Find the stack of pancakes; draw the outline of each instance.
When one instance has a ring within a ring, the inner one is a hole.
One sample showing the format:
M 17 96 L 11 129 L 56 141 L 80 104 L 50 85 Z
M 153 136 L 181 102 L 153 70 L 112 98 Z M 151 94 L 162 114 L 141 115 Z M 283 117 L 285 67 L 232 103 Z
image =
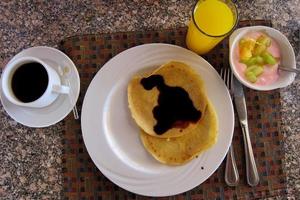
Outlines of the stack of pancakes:
M 213 106 L 207 97 L 204 84 L 198 73 L 194 71 L 191 67 L 181 62 L 172 61 L 161 66 L 145 77 L 141 76 L 136 76 L 129 82 L 128 89 L 128 101 L 131 114 L 136 123 L 140 128 L 140 135 L 142 143 L 146 149 L 155 159 L 164 164 L 177 165 L 183 164 L 189 161 L 216 143 L 218 128 L 217 116 Z M 190 110 L 198 117 L 189 118 L 189 116 L 181 117 L 177 117 L 189 113 L 185 110 Z M 150 80 L 154 80 L 158 83 L 150 85 Z M 185 103 L 183 109 L 179 109 L 183 106 L 179 104 Z M 178 91 L 181 95 L 177 95 Z M 167 126 L 161 126 L 162 124 Z

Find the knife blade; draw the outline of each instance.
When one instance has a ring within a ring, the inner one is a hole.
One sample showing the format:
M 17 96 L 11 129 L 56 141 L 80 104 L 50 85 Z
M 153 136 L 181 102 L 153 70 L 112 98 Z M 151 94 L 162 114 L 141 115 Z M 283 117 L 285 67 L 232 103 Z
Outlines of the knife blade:
M 246 167 L 247 181 L 250 186 L 256 186 L 259 182 L 259 177 L 254 157 L 250 138 L 248 124 L 247 114 L 247 110 L 244 92 L 242 84 L 234 77 L 233 84 L 233 94 L 235 107 L 238 114 L 238 116 L 243 135 L 244 145 L 246 163 Z

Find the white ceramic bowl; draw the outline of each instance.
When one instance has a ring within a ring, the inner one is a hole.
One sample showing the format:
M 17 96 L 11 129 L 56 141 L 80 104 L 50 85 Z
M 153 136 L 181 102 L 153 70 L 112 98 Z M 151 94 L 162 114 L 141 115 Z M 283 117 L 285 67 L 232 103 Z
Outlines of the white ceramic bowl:
M 234 51 L 239 43 L 239 40 L 249 32 L 256 31 L 265 33 L 274 39 L 278 44 L 280 49 L 281 55 L 281 61 L 280 65 L 291 68 L 296 68 L 295 54 L 291 45 L 286 37 L 282 33 L 275 29 L 269 27 L 263 26 L 249 26 L 251 27 L 246 27 L 235 30 L 232 34 L 229 39 L 229 47 L 230 49 L 229 60 L 231 68 L 236 78 L 244 85 L 252 89 L 264 91 L 269 90 L 286 87 L 294 81 L 296 74 L 279 70 L 279 76 L 278 80 L 271 84 L 267 85 L 257 85 L 249 82 L 239 75 L 234 64 L 233 59 L 234 55 Z

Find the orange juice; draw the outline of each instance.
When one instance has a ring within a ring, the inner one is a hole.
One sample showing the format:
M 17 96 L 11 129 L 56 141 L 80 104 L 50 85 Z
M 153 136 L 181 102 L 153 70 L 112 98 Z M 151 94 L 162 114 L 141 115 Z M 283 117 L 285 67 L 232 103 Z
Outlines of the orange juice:
M 189 24 L 186 39 L 186 43 L 188 48 L 195 52 L 199 54 L 204 54 L 211 50 L 215 46 L 235 27 L 237 20 L 237 13 L 236 8 L 233 3 L 229 1 L 215 0 L 199 0 L 194 9 L 192 18 Z

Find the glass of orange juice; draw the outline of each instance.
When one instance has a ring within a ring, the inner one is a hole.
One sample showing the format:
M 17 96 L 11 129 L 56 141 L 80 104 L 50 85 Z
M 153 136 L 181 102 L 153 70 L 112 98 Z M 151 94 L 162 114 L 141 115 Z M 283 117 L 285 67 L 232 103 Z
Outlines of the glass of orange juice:
M 199 0 L 196 4 L 193 11 L 191 19 L 189 23 L 188 28 L 186 39 L 186 44 L 189 49 L 199 54 L 204 54 L 208 52 L 212 49 L 225 37 L 236 27 L 238 20 L 238 14 L 237 9 L 234 3 L 230 0 Z

